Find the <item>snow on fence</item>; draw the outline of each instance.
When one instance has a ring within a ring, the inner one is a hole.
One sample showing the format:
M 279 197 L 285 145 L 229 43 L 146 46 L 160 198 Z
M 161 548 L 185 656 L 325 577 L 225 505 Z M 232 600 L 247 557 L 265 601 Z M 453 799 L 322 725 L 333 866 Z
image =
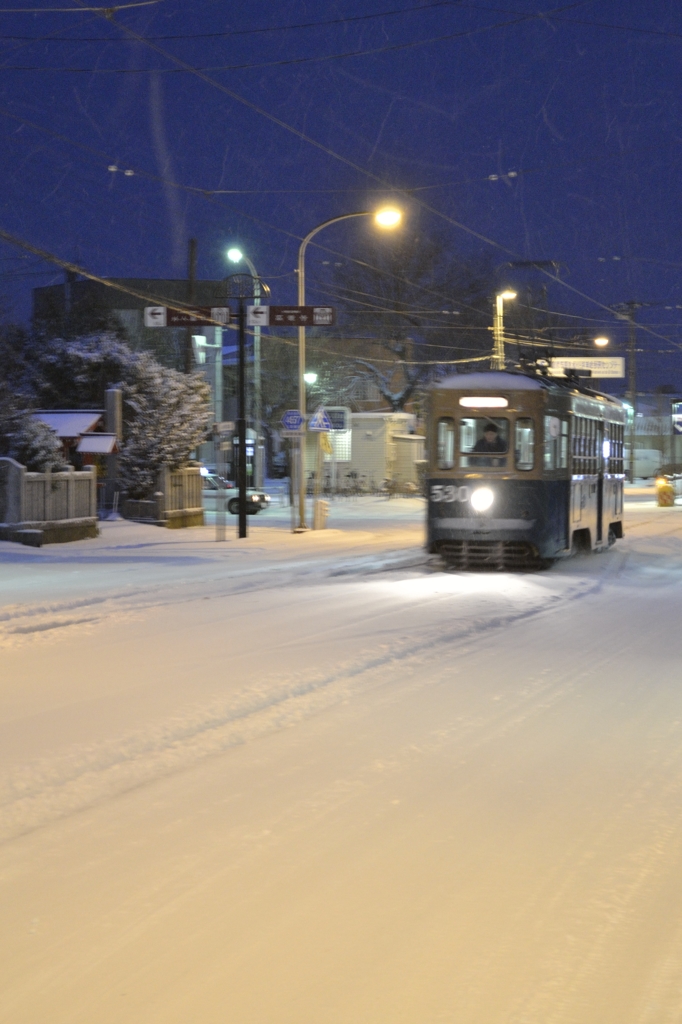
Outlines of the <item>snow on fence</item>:
M 0 539 L 17 541 L 34 546 L 97 536 L 97 483 L 96 470 L 93 466 L 83 471 L 76 471 L 71 467 L 59 472 L 48 471 L 44 473 L 29 472 L 26 468 L 10 458 L 0 458 Z
M 199 465 L 192 465 L 172 471 L 166 467 L 161 470 L 157 483 L 157 490 L 153 497 L 147 500 L 125 499 L 122 505 L 122 513 L 125 518 L 152 523 L 170 528 L 177 528 L 204 525 L 204 514 L 202 496 L 203 484 Z

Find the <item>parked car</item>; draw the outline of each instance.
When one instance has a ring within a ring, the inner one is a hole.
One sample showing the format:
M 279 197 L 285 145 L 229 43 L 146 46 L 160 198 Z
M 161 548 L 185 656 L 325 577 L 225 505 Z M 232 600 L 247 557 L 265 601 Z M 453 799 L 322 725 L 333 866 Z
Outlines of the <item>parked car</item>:
M 215 473 L 207 471 L 202 473 L 203 481 L 203 506 L 208 511 L 217 511 L 217 502 L 221 481 L 220 477 Z M 247 513 L 253 515 L 268 507 L 271 500 L 270 495 L 260 489 L 247 488 Z M 227 511 L 234 515 L 239 513 L 239 496 L 238 489 L 233 482 L 223 479 L 222 484 L 224 491 Z

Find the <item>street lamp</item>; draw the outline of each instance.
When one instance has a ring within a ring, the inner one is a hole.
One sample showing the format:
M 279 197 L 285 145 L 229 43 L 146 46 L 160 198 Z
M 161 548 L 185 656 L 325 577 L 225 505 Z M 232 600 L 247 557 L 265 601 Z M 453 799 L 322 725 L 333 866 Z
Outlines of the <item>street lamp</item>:
M 253 376 L 254 398 L 254 414 L 256 439 L 254 449 L 254 486 L 263 487 L 263 468 L 260 450 L 261 408 L 261 327 L 257 325 L 253 327 L 254 349 L 254 371 Z M 252 261 L 237 247 L 231 247 L 227 252 L 228 259 L 235 264 L 243 261 L 247 266 L 254 280 L 254 305 L 260 305 L 261 301 L 260 282 L 256 269 Z
M 504 302 L 508 300 L 512 300 L 516 298 L 516 292 L 510 290 L 506 290 L 496 295 L 496 302 L 493 327 L 493 336 L 494 342 L 491 363 L 491 369 L 496 370 L 504 370 L 505 366 L 504 339 L 504 327 L 503 323 L 504 311 Z
M 380 228 L 389 230 L 397 227 L 402 219 L 402 211 L 387 204 L 374 211 L 362 211 L 345 214 L 327 220 L 317 225 L 303 238 L 299 248 L 298 259 L 298 306 L 305 306 L 305 254 L 309 242 L 319 231 L 331 225 L 351 218 L 373 216 L 375 224 Z M 298 341 L 299 411 L 304 422 L 307 414 L 306 393 L 306 350 L 306 327 L 298 326 Z M 306 485 L 304 469 L 304 434 L 299 437 L 298 461 L 299 479 L 299 520 L 298 531 L 307 530 L 305 519 L 305 507 Z
M 603 336 L 599 336 L 594 339 L 594 345 L 600 348 L 606 347 L 609 343 L 609 338 Z
M 306 384 L 312 385 L 316 383 L 318 378 L 317 373 L 311 372 L 306 372 L 304 375 L 304 380 Z

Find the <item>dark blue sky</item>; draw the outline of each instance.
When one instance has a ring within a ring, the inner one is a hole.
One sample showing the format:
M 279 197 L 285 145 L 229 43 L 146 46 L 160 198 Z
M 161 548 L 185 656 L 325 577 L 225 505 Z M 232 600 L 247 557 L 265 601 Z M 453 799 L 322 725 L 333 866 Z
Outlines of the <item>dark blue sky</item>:
M 118 11 L 111 22 L 69 0 L 6 0 L 1 18 L 2 228 L 106 276 L 185 276 L 187 237 L 199 239 L 199 276 L 220 277 L 227 273 L 223 250 L 236 241 L 249 252 L 278 302 L 294 300 L 297 240 L 318 222 L 409 189 L 406 229 L 418 235 L 442 234 L 454 254 L 488 252 L 496 266 L 514 258 L 559 261 L 566 286 L 549 283 L 550 308 L 610 323 L 601 306 L 632 299 L 655 304 L 638 313 L 655 334 L 640 333 L 642 384 L 682 386 L 682 288 L 681 92 L 682 8 L 671 0 L 599 0 L 561 5 L 544 0 L 545 17 L 535 17 L 533 0 L 494 0 L 490 3 L 377 0 L 247 2 L 243 0 L 170 0 Z M 27 317 L 29 288 L 61 278 L 53 268 L 2 245 L 0 291 L 14 316 Z M 337 253 L 358 253 L 369 222 L 355 221 L 319 235 L 319 244 Z M 326 262 L 343 258 L 311 247 L 308 264 L 310 298 L 325 299 Z M 123 25 L 193 68 L 206 69 L 200 78 L 125 33 Z M 11 6 L 39 13 L 8 13 Z

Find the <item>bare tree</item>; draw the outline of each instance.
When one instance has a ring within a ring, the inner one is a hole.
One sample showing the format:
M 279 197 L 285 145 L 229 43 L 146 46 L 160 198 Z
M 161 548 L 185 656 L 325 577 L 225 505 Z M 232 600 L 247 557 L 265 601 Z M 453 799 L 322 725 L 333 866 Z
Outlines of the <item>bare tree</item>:
M 336 332 L 311 336 L 311 351 L 325 349 L 337 362 L 337 391 L 352 391 L 360 382 L 372 383 L 391 410 L 402 410 L 431 375 L 452 361 L 478 356 L 489 349 L 490 298 L 492 274 L 489 264 L 483 259 L 454 257 L 440 237 L 411 236 L 365 244 L 361 255 L 337 269 L 329 288 L 339 312 Z M 339 356 L 344 366 L 338 368 Z

